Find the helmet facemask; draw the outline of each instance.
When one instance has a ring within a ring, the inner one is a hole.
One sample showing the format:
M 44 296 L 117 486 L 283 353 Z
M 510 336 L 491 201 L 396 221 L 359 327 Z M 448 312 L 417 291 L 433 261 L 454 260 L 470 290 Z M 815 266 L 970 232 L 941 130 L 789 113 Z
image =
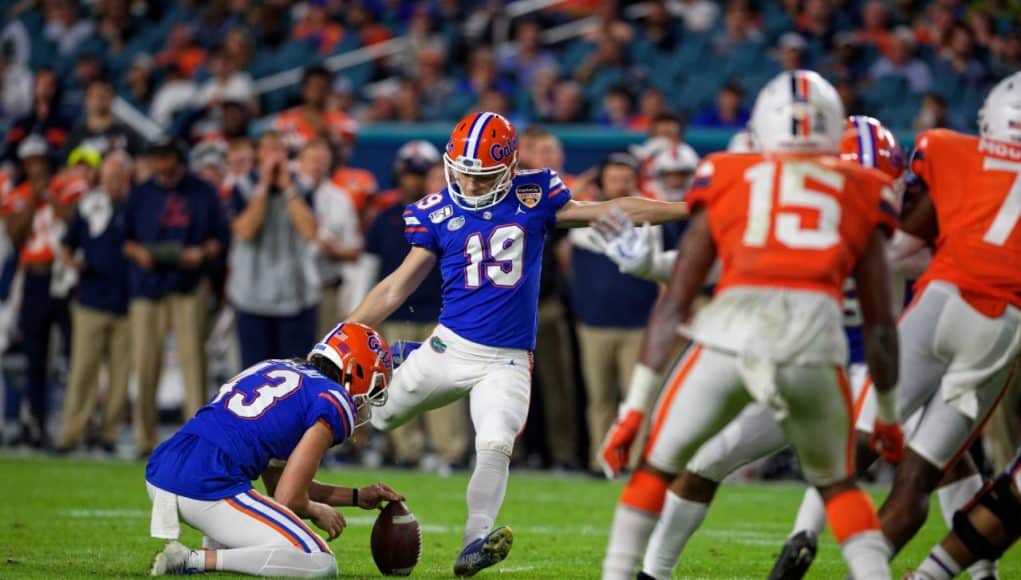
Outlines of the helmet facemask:
M 370 421 L 372 416 L 372 407 L 379 407 L 384 405 L 388 398 L 388 381 L 385 373 L 378 371 L 372 371 L 368 391 L 361 394 L 353 394 L 352 389 L 352 378 L 356 373 L 365 371 L 356 367 L 357 363 L 352 357 L 344 370 L 344 386 L 352 396 L 356 404 L 358 413 L 356 428 Z M 383 358 L 385 354 L 380 352 L 372 368 L 380 368 L 384 363 Z
M 471 210 L 476 210 L 488 208 L 498 204 L 509 192 L 513 175 L 517 162 L 517 152 L 515 151 L 510 163 L 487 168 L 482 166 L 481 160 L 460 156 L 453 160 L 448 154 L 444 154 L 445 175 L 451 197 L 456 204 L 464 209 Z M 468 195 L 463 193 L 459 177 L 483 181 L 481 188 L 484 192 L 477 195 Z

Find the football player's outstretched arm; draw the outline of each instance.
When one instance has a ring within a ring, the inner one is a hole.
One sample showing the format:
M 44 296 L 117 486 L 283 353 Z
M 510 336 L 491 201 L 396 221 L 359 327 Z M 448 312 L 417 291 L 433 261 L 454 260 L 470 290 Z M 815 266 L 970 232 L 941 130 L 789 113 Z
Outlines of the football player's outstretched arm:
M 871 443 L 889 461 L 896 462 L 903 458 L 904 451 L 902 434 L 899 427 L 900 420 L 896 400 L 899 358 L 896 322 L 891 307 L 891 276 L 886 257 L 886 246 L 883 233 L 878 229 L 873 232 L 865 253 L 859 261 L 854 272 L 854 280 L 858 293 L 863 322 L 862 327 L 866 361 L 870 377 L 876 389 L 877 403 L 877 415 Z
M 662 247 L 662 233 L 647 223 L 638 228 L 622 210 L 614 208 L 600 216 L 591 226 L 600 241 L 603 253 L 616 264 L 621 272 L 639 278 L 656 282 L 665 282 L 669 279 L 677 254 L 676 250 L 664 251 Z
M 310 496 L 309 491 L 315 473 L 323 456 L 332 444 L 334 439 L 332 431 L 323 421 L 316 423 L 306 431 L 290 456 L 273 488 L 273 498 L 290 509 L 299 517 L 311 519 L 316 525 L 328 533 L 328 540 L 338 537 L 346 525 L 344 518 L 330 506 L 313 500 Z
M 716 258 L 716 249 L 710 231 L 706 211 L 699 211 L 693 216 L 680 244 L 672 273 L 665 292 L 661 295 L 649 317 L 649 324 L 643 336 L 640 360 L 644 365 L 659 372 L 664 372 L 673 355 L 678 349 L 683 339 L 677 332 L 678 326 L 690 317 L 693 302 L 700 292 Z
M 406 498 L 382 482 L 359 488 L 351 488 L 332 485 L 313 480 L 309 485 L 308 494 L 311 501 L 337 507 L 356 506 L 365 509 L 379 508 L 383 501 L 402 501 Z M 271 463 L 261 475 L 268 494 L 274 496 L 286 462 Z
M 612 208 L 617 208 L 623 211 L 633 223 L 642 223 L 659 224 L 682 220 L 688 217 L 688 211 L 687 204 L 680 202 L 668 202 L 636 197 L 624 197 L 611 200 L 595 202 L 570 200 L 556 214 L 557 226 L 562 227 L 585 227 Z
M 391 315 L 423 281 L 435 265 L 437 257 L 432 251 L 414 245 L 411 250 L 397 269 L 373 287 L 348 318 L 350 321 L 359 322 L 375 328 Z

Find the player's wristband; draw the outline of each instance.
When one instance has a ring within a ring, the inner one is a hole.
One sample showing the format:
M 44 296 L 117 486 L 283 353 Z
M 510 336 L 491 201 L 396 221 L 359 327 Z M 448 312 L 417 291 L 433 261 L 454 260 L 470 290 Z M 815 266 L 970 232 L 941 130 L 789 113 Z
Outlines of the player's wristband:
M 631 377 L 627 396 L 624 404 L 624 408 L 637 410 L 644 413 L 650 411 L 658 394 L 663 378 L 662 374 L 641 363 L 637 363 L 634 368 Z
M 352 506 L 356 507 L 359 505 L 358 498 L 358 488 L 352 488 Z
M 886 391 L 876 389 L 877 409 L 877 419 L 884 424 L 894 424 L 899 423 L 899 415 L 897 405 L 897 386 Z

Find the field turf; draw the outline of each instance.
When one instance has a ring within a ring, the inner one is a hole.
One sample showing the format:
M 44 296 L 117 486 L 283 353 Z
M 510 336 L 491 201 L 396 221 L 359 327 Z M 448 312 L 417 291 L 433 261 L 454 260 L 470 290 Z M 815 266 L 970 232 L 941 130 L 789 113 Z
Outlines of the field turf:
M 159 542 L 148 537 L 149 502 L 145 492 L 142 464 L 0 455 L 0 487 L 5 495 L 0 512 L 0 578 L 131 578 L 145 575 Z M 509 558 L 502 565 L 482 573 L 478 577 L 525 578 L 597 578 L 619 485 L 581 476 L 557 477 L 535 473 L 513 473 L 505 505 L 497 522 L 514 528 L 516 542 Z M 764 578 L 788 530 L 803 489 L 798 484 L 724 486 L 702 530 L 691 541 L 678 571 L 678 578 Z M 451 567 L 459 547 L 467 474 L 457 474 L 447 479 L 405 471 L 372 471 L 354 469 L 319 472 L 320 480 L 361 486 L 381 479 L 408 496 L 408 503 L 424 527 L 423 557 L 413 575 L 430 578 L 451 577 Z M 378 577 L 367 543 L 375 512 L 344 509 L 349 528 L 333 544 L 342 578 Z M 894 564 L 895 578 L 917 563 L 945 531 L 935 505 L 929 524 Z M 832 538 L 827 534 L 810 578 L 843 578 L 846 572 Z M 1010 553 L 1001 564 L 1002 578 L 1021 578 L 1021 557 Z M 182 541 L 191 546 L 198 545 L 201 536 L 187 527 Z

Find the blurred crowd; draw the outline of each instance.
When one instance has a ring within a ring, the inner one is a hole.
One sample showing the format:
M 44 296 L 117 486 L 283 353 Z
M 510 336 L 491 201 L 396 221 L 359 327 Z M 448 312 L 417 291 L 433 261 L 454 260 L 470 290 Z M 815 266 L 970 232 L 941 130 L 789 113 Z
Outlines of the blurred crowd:
M 180 139 L 165 138 L 137 146 L 130 130 L 109 119 L 110 85 L 97 79 L 86 90 L 83 124 L 93 128 L 94 138 L 57 145 L 44 133 L 8 134 L 12 156 L 0 178 L 3 225 L 0 344 L 5 350 L 5 443 L 64 452 L 89 448 L 101 453 L 116 454 L 126 416 L 133 421 L 132 453 L 144 457 L 159 442 L 160 389 L 178 390 L 181 416 L 192 416 L 216 388 L 241 369 L 264 359 L 304 356 L 316 339 L 342 320 L 370 287 L 400 264 L 410 247 L 403 234 L 403 207 L 447 186 L 440 151 L 426 140 L 411 140 L 398 149 L 392 162 L 394 189 L 381 190 L 373 173 L 344 164 L 346 142 L 330 139 L 331 124 L 306 124 L 300 114 L 284 115 L 256 137 L 232 136 L 224 143 L 209 141 L 189 146 Z M 535 421 L 521 460 L 573 470 L 588 467 L 587 442 L 597 441 L 612 422 L 658 288 L 620 273 L 583 231 L 558 236 L 545 257 L 536 363 Z M 664 113 L 650 123 L 650 140 L 578 176 L 562 175 L 577 197 L 593 199 L 638 195 L 676 200 L 684 198 L 699 157 L 683 140 L 684 124 L 679 117 Z M 351 459 L 446 469 L 464 464 L 470 439 L 464 406 L 453 405 L 395 431 L 388 440 L 365 441 L 342 452 Z M 438 269 L 380 329 L 389 340 L 428 341 L 442 304 Z M 551 167 L 562 173 L 565 153 L 557 136 L 537 124 L 520 132 L 519 169 Z M 322 68 L 310 68 L 304 72 L 303 93 L 312 100 L 329 77 Z M 680 226 L 663 230 L 665 244 L 676 243 Z M 162 377 L 170 365 L 174 379 Z
M 300 356 L 408 253 L 401 218 L 403 206 L 446 186 L 440 151 L 429 141 L 411 140 L 396 151 L 387 177 L 350 165 L 360 128 L 378 121 L 448 121 L 476 108 L 504 113 L 519 125 L 519 169 L 551 167 L 561 173 L 576 198 L 599 199 L 638 195 L 678 201 L 687 193 L 699 155 L 683 141 L 688 126 L 742 129 L 757 88 L 779 70 L 812 66 L 835 82 L 850 113 L 868 112 L 897 127 L 969 129 L 990 82 L 1021 66 L 1018 8 L 1011 2 L 793 0 L 782 2 L 684 0 L 634 3 L 568 1 L 510 20 L 496 2 L 309 1 L 301 2 L 231 0 L 159 2 L 0 1 L 6 17 L 0 36 L 0 122 L 7 126 L 0 155 L 0 350 L 4 351 L 3 443 L 68 452 L 86 448 L 114 454 L 129 416 L 133 427 L 130 452 L 145 457 L 158 442 L 160 421 L 187 418 L 239 369 L 263 359 Z M 585 229 L 557 235 L 544 260 L 531 420 L 517 452 L 519 461 L 569 470 L 595 469 L 594 451 L 615 417 L 658 287 L 624 275 L 597 250 Z M 466 462 L 470 439 L 464 406 L 452 405 L 384 436 L 367 436 L 342 451 L 344 459 L 446 470 Z M 565 149 L 549 127 L 567 123 L 599 124 L 645 135 L 646 141 L 578 175 L 564 175 Z M 435 272 L 381 330 L 389 340 L 428 340 L 441 306 L 439 273 Z M 333 72 L 323 62 L 401 37 L 410 47 Z M 121 101 L 145 114 L 160 129 L 156 137 L 118 106 Z M 259 82 L 297 67 L 298 82 L 284 87 Z M 655 236 L 668 247 L 680 237 L 680 226 L 658 228 Z
M 1 0 L 5 24 L 0 32 L 0 122 L 9 122 L 33 109 L 32 74 L 48 68 L 60 79 L 55 115 L 72 120 L 80 114 L 88 84 L 98 78 L 108 78 L 118 95 L 163 127 L 192 141 L 236 130 L 243 120 L 286 110 L 301 98 L 295 81 L 275 82 L 289 71 L 326 61 L 338 72 L 327 81 L 324 108 L 343 116 L 338 126 L 387 121 L 454 121 L 470 110 L 498 111 L 517 122 L 592 123 L 642 130 L 654 116 L 667 110 L 684 114 L 696 125 L 739 127 L 746 121 L 748 104 L 765 81 L 783 69 L 813 68 L 839 87 L 849 113 L 873 113 L 895 128 L 921 129 L 943 123 L 968 128 L 991 81 L 1021 66 L 1020 8 L 1010 0 L 668 0 L 641 2 L 566 0 L 510 19 L 502 1 L 316 0 L 232 0 L 147 2 L 135 0 Z

